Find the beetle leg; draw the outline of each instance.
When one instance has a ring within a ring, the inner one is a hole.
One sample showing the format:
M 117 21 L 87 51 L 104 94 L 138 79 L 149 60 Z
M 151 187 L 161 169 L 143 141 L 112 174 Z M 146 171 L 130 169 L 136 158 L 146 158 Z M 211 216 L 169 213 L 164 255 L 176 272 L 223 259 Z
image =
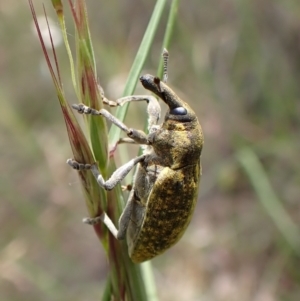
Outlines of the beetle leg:
M 146 101 L 148 104 L 147 108 L 148 120 L 148 130 L 149 130 L 153 127 L 151 126 L 157 125 L 158 121 L 159 121 L 161 112 L 161 108 L 157 100 L 154 96 L 144 95 L 136 95 L 132 96 L 129 96 L 123 97 L 113 102 L 122 107 L 125 103 L 135 101 Z M 115 124 L 118 126 L 112 119 L 112 118 L 107 116 L 111 113 L 106 114 L 106 115 L 101 113 L 103 111 L 107 111 L 103 109 L 99 111 L 96 110 L 88 107 L 82 104 L 78 105 L 72 105 L 72 107 L 78 111 L 80 113 L 96 115 L 102 115 L 109 119 L 110 120 Z M 115 106 L 115 104 L 114 104 L 110 106 Z M 115 116 L 113 120 L 116 120 Z M 110 103 L 106 102 L 104 102 L 108 104 Z M 120 128 L 124 130 L 122 127 Z M 108 101 L 111 102 L 113 101 Z M 119 120 L 118 121 L 121 123 Z
M 133 208 L 134 202 L 134 191 L 132 190 L 131 189 L 128 200 L 124 209 L 119 219 L 119 230 L 117 229 L 109 217 L 104 211 L 101 215 L 101 216 L 93 218 L 85 218 L 84 217 L 83 222 L 90 225 L 94 225 L 103 222 L 116 239 L 120 240 L 124 239 L 126 235 L 126 231 L 128 227 Z
M 118 225 L 119 223 L 119 229 L 117 235 L 117 239 L 124 239 L 126 235 L 126 231 L 128 227 L 132 213 L 134 204 L 134 189 L 130 190 L 130 191 L 128 199 L 124 209 L 119 219 Z
M 100 173 L 100 172 L 96 163 L 92 164 L 81 164 L 72 159 L 68 159 L 67 162 L 69 165 L 75 169 L 80 170 L 86 170 L 90 169 L 92 172 L 99 185 L 103 188 L 107 190 L 110 190 L 114 188 L 117 184 L 121 182 L 137 163 L 141 162 L 145 159 L 146 155 L 142 155 L 140 156 L 135 158 L 130 160 L 130 161 L 118 168 L 111 176 L 106 182 L 103 177 Z
M 126 132 L 127 136 L 133 139 L 136 143 L 149 145 L 149 140 L 148 142 L 147 135 L 142 131 L 137 130 L 130 128 L 128 128 L 124 123 L 119 120 L 105 109 L 97 110 L 89 107 L 83 104 L 73 104 L 72 107 L 80 113 L 82 114 L 101 115 L 110 121 L 125 132 Z
M 124 143 L 133 144 L 139 145 L 138 143 L 131 138 L 120 138 L 115 144 L 111 145 L 110 144 L 109 151 L 109 156 L 110 158 L 113 157 L 114 154 L 116 150 L 118 145 L 121 144 L 126 144 Z
M 148 120 L 148 131 L 152 126 L 157 124 L 160 118 L 161 110 L 161 108 L 157 100 L 154 96 L 144 95 L 136 95 L 134 96 L 129 96 L 123 97 L 117 100 L 116 102 L 121 106 L 128 102 L 135 101 L 146 101 L 148 104 L 147 108 Z
M 82 171 L 82 170 L 86 170 L 91 169 L 91 164 L 87 164 L 81 163 L 78 162 L 73 159 L 67 159 L 66 163 L 72 167 L 74 169 Z
M 159 121 L 160 117 L 161 109 L 159 104 L 156 98 L 152 96 L 150 96 L 144 95 L 146 96 L 140 95 L 142 96 L 129 96 L 121 98 L 117 100 L 118 104 L 121 106 L 127 102 L 134 101 L 143 101 L 143 100 L 148 102 L 147 112 L 148 114 L 148 134 L 149 134 L 156 130 L 158 121 Z M 131 138 L 121 138 L 111 147 L 109 152 L 111 157 L 114 153 L 118 145 L 121 144 L 125 143 L 132 144 L 148 144 L 145 136 L 143 139 L 137 139 L 135 140 Z M 145 142 L 147 143 L 142 143 Z
M 131 138 L 120 138 L 117 143 L 118 144 L 126 144 L 124 143 L 131 144 L 136 144 L 138 143 Z
M 118 103 L 115 101 L 110 100 L 105 97 L 104 91 L 100 84 L 98 84 L 98 88 L 100 93 L 100 95 L 104 104 L 111 106 L 109 107 L 114 107 L 118 106 Z
M 136 164 L 144 160 L 146 156 L 145 155 L 141 155 L 141 156 L 135 158 L 130 160 L 130 161 L 118 168 L 111 176 L 107 181 L 105 181 L 100 173 L 97 165 L 96 164 L 92 165 L 91 170 L 99 185 L 104 188 L 104 189 L 109 190 L 113 189 L 116 185 L 122 181 L 125 177 L 132 169 Z
M 134 166 L 145 159 L 146 155 L 142 155 L 131 160 L 116 170 L 107 181 L 105 181 L 99 171 L 98 167 L 96 163 L 92 164 L 81 164 L 72 159 L 68 159 L 67 162 L 72 168 L 79 170 L 86 170 L 90 169 L 92 172 L 99 185 L 100 186 L 107 190 L 113 189 L 117 184 L 121 182 Z M 132 211 L 134 200 L 133 201 L 134 194 L 134 190 L 131 188 L 128 200 L 119 220 L 119 230 L 117 230 L 113 223 L 106 213 L 104 211 L 100 216 L 93 218 L 84 218 L 82 222 L 92 225 L 102 222 L 107 226 L 110 231 L 116 238 L 120 240 L 125 238 L 126 232 L 130 219 Z
M 128 96 L 120 98 L 115 101 L 110 100 L 105 97 L 103 89 L 100 85 L 98 85 L 102 99 L 103 103 L 109 105 L 110 107 L 123 106 L 125 103 L 133 101 L 146 101 L 148 104 L 147 110 L 148 118 L 148 130 L 150 130 L 152 126 L 157 124 L 160 117 L 161 112 L 161 108 L 157 100 L 154 96 L 144 95 L 138 95 Z M 164 63 L 164 80 L 166 83 L 167 77 L 167 63 Z M 90 113 L 78 111 L 80 112 L 78 113 L 93 114 L 93 112 Z M 72 107 L 76 109 L 78 108 L 74 107 L 78 105 L 76 105 Z M 97 115 L 99 114 L 95 114 L 93 115 Z M 164 59 L 165 61 L 165 56 Z
M 100 216 L 93 218 L 87 217 L 89 218 L 84 218 L 82 221 L 83 223 L 91 225 L 94 225 L 99 223 L 102 222 L 106 225 L 109 230 L 113 235 L 117 239 L 118 231 L 115 226 L 111 220 L 105 212 L 103 212 Z
M 98 116 L 101 115 L 108 119 L 110 121 L 128 134 L 129 132 L 130 134 L 130 129 L 123 123 L 111 114 L 106 110 L 105 109 L 97 110 L 87 106 L 83 104 L 74 104 L 73 103 L 72 108 L 78 111 L 78 113 L 83 114 L 90 115 L 94 115 Z

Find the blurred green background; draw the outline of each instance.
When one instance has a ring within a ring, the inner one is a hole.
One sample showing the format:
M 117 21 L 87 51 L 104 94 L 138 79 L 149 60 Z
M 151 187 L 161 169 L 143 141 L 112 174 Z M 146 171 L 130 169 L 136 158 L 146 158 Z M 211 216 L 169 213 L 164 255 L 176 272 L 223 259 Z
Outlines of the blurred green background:
M 191 0 L 181 2 L 170 48 L 169 83 L 197 112 L 205 135 L 205 146 L 202 154 L 203 174 L 199 200 L 193 220 L 182 240 L 166 253 L 152 261 L 160 300 L 217 301 L 247 301 L 300 300 L 300 294 L 300 197 L 300 132 L 300 0 Z M 96 236 L 91 228 L 81 223 L 86 211 L 77 174 L 65 164 L 66 159 L 72 156 L 63 119 L 52 82 L 34 29 L 27 1 L 0 1 L 0 164 L 1 168 L 0 189 L 1 204 L 0 215 L 0 300 L 98 300 L 101 295 L 108 269 L 106 258 Z M 100 82 L 109 98 L 119 97 L 155 3 L 148 0 L 101 1 L 89 0 L 87 5 Z M 53 21 L 53 31 L 66 93 L 70 103 L 77 103 L 72 86 L 66 53 L 61 40 L 55 15 L 50 3 L 44 1 L 48 15 Z M 155 73 L 160 56 L 167 15 L 167 10 L 145 66 L 145 72 Z M 126 124 L 141 128 L 145 118 L 145 104 L 131 106 Z M 117 155 L 135 156 L 135 150 L 126 151 L 126 146 L 120 146 Z M 42 1 L 35 0 L 34 4 L 38 15 L 43 18 Z M 74 40 L 72 21 L 68 23 L 70 43 Z M 139 85 L 137 93 L 144 93 Z M 66 1 L 64 10 L 69 11 Z

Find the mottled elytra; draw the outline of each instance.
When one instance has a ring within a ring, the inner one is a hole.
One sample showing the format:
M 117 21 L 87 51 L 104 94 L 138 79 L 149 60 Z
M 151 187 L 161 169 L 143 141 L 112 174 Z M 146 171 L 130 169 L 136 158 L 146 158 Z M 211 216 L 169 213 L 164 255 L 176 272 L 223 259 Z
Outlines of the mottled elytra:
M 148 125 L 148 133 L 128 127 L 104 109 L 98 111 L 81 104 L 72 106 L 80 113 L 96 115 L 101 115 L 123 130 L 129 138 L 123 138 L 117 143 L 133 143 L 144 145 L 142 155 L 135 158 L 117 169 L 108 180 L 104 180 L 99 171 L 97 164 L 89 164 L 79 163 L 71 159 L 66 162 L 76 169 L 90 169 L 101 187 L 107 190 L 112 189 L 123 180 L 130 170 L 136 166 L 136 170 L 126 206 L 119 220 L 119 228 L 117 229 L 105 212 L 99 217 L 83 219 L 85 223 L 94 224 L 100 222 L 104 222 L 113 235 L 118 239 L 123 239 L 127 237 L 129 255 L 134 262 L 142 262 L 150 259 L 160 254 L 173 245 L 179 240 L 185 231 L 191 219 L 196 204 L 201 172 L 200 156 L 203 144 L 203 133 L 195 113 L 186 102 L 182 101 L 167 85 L 158 78 L 151 75 L 142 75 L 140 80 L 145 89 L 149 90 L 158 96 L 169 108 L 162 124 L 158 124 L 160 117 L 161 108 L 155 96 L 143 95 L 123 97 L 114 102 L 106 99 L 101 88 L 104 103 L 111 105 L 121 105 L 130 101 L 144 101 L 148 102 L 147 111 L 149 116 Z M 163 54 L 165 63 L 164 70 L 164 82 L 167 78 L 167 54 L 166 49 Z

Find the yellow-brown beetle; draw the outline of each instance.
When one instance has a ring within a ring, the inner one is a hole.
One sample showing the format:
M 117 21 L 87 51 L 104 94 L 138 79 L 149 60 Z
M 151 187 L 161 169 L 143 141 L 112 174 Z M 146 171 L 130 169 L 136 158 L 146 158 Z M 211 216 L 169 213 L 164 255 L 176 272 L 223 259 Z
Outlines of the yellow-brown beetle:
M 104 212 L 100 217 L 86 219 L 83 221 L 90 224 L 104 222 L 112 233 L 118 239 L 123 239 L 127 236 L 129 255 L 133 262 L 142 262 L 150 259 L 160 254 L 177 242 L 185 231 L 191 219 L 196 204 L 201 172 L 200 156 L 203 144 L 203 133 L 196 115 L 189 105 L 183 101 L 164 83 L 152 75 L 144 75 L 139 78 L 145 89 L 149 90 L 158 96 L 169 108 L 161 125 L 157 124 L 160 117 L 160 106 L 155 96 L 131 96 L 122 98 L 116 101 L 116 105 L 121 105 L 129 101 L 147 101 L 149 119 L 148 134 L 141 131 L 129 128 L 104 109 L 98 111 L 81 104 L 72 107 L 81 113 L 96 115 L 102 115 L 124 131 L 129 138 L 122 138 L 120 142 L 136 143 L 141 145 L 145 145 L 143 155 L 131 160 L 116 170 L 106 182 L 103 178 L 96 164 L 81 164 L 71 159 L 66 162 L 76 169 L 80 168 L 90 169 L 101 187 L 107 190 L 111 190 L 122 181 L 132 168 L 137 164 L 137 169 L 133 180 L 133 184 L 124 210 L 119 220 L 119 227 L 118 231 L 108 216 Z M 167 78 L 165 70 L 165 79 Z

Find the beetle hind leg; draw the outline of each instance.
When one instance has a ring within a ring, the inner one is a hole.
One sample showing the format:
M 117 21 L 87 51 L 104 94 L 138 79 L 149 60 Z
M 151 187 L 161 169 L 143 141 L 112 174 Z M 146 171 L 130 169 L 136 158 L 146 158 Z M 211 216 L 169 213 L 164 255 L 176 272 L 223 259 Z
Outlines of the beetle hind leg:
M 105 212 L 103 212 L 99 217 L 91 218 L 92 217 L 85 218 L 81 221 L 84 223 L 89 225 L 93 225 L 98 224 L 101 222 L 103 222 L 116 239 L 118 239 L 118 232 L 119 232 L 111 220 Z
M 112 221 L 106 213 L 104 211 L 99 217 L 91 218 L 85 218 L 84 217 L 83 222 L 90 225 L 94 225 L 99 223 L 102 222 L 106 225 L 109 230 L 116 239 L 121 240 L 125 238 L 127 229 L 129 224 L 133 209 L 134 201 L 134 191 L 132 190 L 131 189 L 128 200 L 124 209 L 119 219 L 119 229 L 117 229 Z

